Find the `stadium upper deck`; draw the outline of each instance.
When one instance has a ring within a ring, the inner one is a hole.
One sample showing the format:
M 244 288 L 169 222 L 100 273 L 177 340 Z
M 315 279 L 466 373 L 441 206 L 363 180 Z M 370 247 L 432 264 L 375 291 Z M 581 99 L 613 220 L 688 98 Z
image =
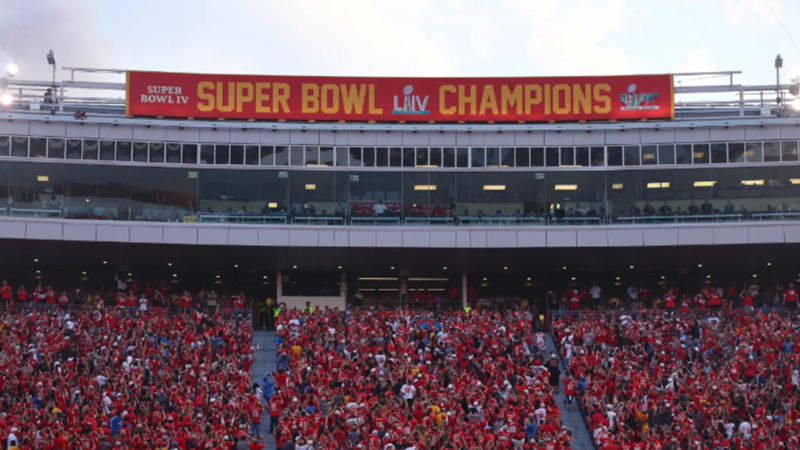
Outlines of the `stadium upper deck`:
M 129 72 L 126 83 L 98 83 L 75 80 L 91 69 L 71 69 L 71 79 L 53 83 L 10 79 L 11 104 L 0 111 L 0 212 L 27 222 L 80 219 L 102 221 L 207 223 L 283 227 L 301 225 L 421 226 L 433 233 L 443 225 L 487 227 L 559 226 L 558 231 L 516 232 L 494 242 L 504 245 L 613 245 L 620 240 L 636 246 L 648 242 L 646 229 L 686 229 L 708 225 L 724 244 L 734 226 L 737 242 L 763 232 L 775 237 L 774 222 L 800 218 L 800 116 L 793 107 L 795 86 L 742 86 L 734 83 L 736 72 L 718 73 L 724 84 L 709 86 L 681 86 L 695 74 L 612 77 L 504 79 L 391 79 L 225 76 Z M 692 231 L 659 234 L 658 245 L 675 245 Z M 595 225 L 592 239 L 578 237 L 582 232 L 565 230 L 577 225 Z M 471 240 L 487 246 L 486 234 Z M 779 238 L 795 234 L 783 228 Z M 430 232 L 423 242 L 434 242 Z

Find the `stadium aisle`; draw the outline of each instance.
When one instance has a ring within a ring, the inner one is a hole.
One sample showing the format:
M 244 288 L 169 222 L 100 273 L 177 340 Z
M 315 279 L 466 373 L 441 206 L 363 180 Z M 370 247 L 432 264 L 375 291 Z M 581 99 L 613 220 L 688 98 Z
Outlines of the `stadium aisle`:
M 252 366 L 251 382 L 260 384 L 264 375 L 277 371 L 277 356 L 276 333 L 273 331 L 266 332 L 262 331 L 255 331 L 253 339 L 258 346 L 256 353 L 256 363 Z M 273 435 L 269 434 L 269 417 L 268 406 L 265 401 L 262 401 L 265 407 L 265 411 L 262 417 L 261 433 L 264 437 L 267 443 L 266 450 L 276 450 L 276 443 Z
M 563 392 L 563 382 L 562 382 L 558 393 L 554 396 L 562 413 L 562 420 L 567 428 L 573 432 L 572 446 L 572 450 L 594 450 L 594 445 L 588 428 L 576 404 L 573 412 L 570 413 L 565 402 L 566 397 Z M 560 368 L 563 374 L 565 370 L 564 364 L 560 354 L 556 348 L 552 337 L 550 333 L 546 333 L 547 341 L 547 349 L 548 353 L 554 353 L 558 356 Z

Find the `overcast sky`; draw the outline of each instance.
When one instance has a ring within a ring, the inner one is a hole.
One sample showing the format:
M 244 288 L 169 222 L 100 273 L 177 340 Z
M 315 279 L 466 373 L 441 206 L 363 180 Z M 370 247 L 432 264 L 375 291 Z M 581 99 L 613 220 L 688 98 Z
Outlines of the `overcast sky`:
M 779 52 L 785 60 L 785 77 L 800 75 L 800 51 L 795 48 L 766 5 L 767 1 L 800 43 L 800 0 L 275 0 L 140 0 L 123 2 L 104 0 L 0 0 L 0 63 L 13 59 L 20 66 L 19 79 L 48 79 L 51 75 L 44 55 L 53 48 L 60 66 L 223 73 L 388 76 L 505 76 L 584 75 L 742 70 L 741 84 L 770 84 L 775 82 L 774 59 Z M 68 76 L 59 69 L 58 78 Z

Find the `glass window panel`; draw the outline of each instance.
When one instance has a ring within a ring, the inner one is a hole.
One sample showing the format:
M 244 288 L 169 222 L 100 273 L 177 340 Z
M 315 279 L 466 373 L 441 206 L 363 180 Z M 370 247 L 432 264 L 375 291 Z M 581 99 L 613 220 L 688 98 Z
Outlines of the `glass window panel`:
M 469 167 L 469 148 L 457 148 L 456 161 L 457 167 L 464 168 Z
M 452 148 L 444 148 L 442 156 L 442 167 L 456 167 L 456 149 Z
M 336 147 L 336 166 L 341 167 L 347 167 L 348 165 L 349 153 L 349 149 L 346 147 Z
M 230 162 L 230 145 L 215 145 L 215 152 L 214 165 L 228 165 Z
M 709 156 L 709 144 L 693 144 L 693 160 L 694 164 L 708 164 L 710 159 Z
M 653 145 L 642 145 L 641 148 L 642 161 L 642 165 L 654 165 L 658 164 L 657 155 L 657 146 Z
M 256 145 L 247 145 L 245 148 L 245 165 L 259 165 L 259 147 Z
M 132 161 L 132 143 L 129 141 L 116 141 L 116 161 Z
M 384 147 L 376 149 L 376 166 L 381 167 L 389 167 L 389 149 Z
M 362 167 L 362 152 L 360 147 L 350 147 L 349 150 L 349 167 Z
M 58 138 L 50 138 L 48 141 L 48 158 L 63 159 L 65 155 L 65 140 Z M 114 160 L 114 141 L 102 141 L 101 145 L 104 146 L 110 144 L 110 158 L 106 158 L 109 160 Z M 100 155 L 103 156 L 102 150 Z M 103 149 L 101 146 L 101 150 Z
M 545 160 L 544 156 L 545 152 L 545 149 L 540 147 L 535 147 L 530 149 L 530 155 L 531 167 L 543 167 Z
M 605 165 L 605 147 L 591 147 L 591 165 L 594 167 L 600 167 Z
M 74 164 L 66 167 L 67 178 L 66 183 L 66 193 L 63 204 L 65 217 L 72 219 L 93 219 L 96 211 L 98 216 L 103 216 L 100 210 L 102 207 L 99 203 L 97 177 L 99 172 L 95 166 L 83 165 Z
M 443 167 L 442 160 L 442 148 L 431 148 L 429 151 L 429 165 L 432 167 Z
M 456 148 L 443 148 L 443 167 L 449 167 L 451 168 L 456 166 Z
M 738 192 L 747 191 L 745 196 L 739 195 L 741 201 L 749 213 L 766 213 L 797 212 L 797 198 L 786 198 L 785 193 L 793 194 L 793 185 L 791 181 L 794 177 L 788 175 L 794 171 L 785 172 L 783 167 L 749 167 L 745 169 L 747 184 L 739 187 Z
M 84 140 L 83 145 L 83 160 L 97 160 L 99 151 L 99 145 L 98 141 L 94 140 Z
M 67 139 L 67 148 L 66 159 L 81 159 L 82 155 L 82 141 L 79 139 Z M 145 145 L 145 153 L 146 151 L 146 142 Z M 130 143 L 127 144 L 130 145 Z
M 698 169 L 676 171 L 678 204 L 681 208 L 682 214 L 697 215 L 707 215 L 712 213 L 714 209 L 721 207 L 721 202 L 717 201 L 710 201 L 715 197 L 716 187 L 714 182 L 719 180 L 712 178 L 712 170 L 705 168 L 696 168 Z
M 692 150 L 692 144 L 677 144 L 675 147 L 675 156 L 676 164 L 692 164 L 693 159 Z
M 149 143 L 149 150 L 150 152 L 149 157 L 149 161 L 156 163 L 163 163 L 165 156 L 165 148 L 164 143 Z M 84 152 L 85 154 L 87 142 L 84 142 Z
M 167 162 L 173 164 L 181 164 L 181 144 L 174 142 L 170 142 L 172 143 L 167 144 Z
M 292 172 L 289 181 L 289 192 L 292 217 L 311 217 L 323 215 L 334 215 L 338 205 L 335 202 L 334 172 L 307 171 Z
M 302 166 L 304 163 L 303 159 L 304 157 L 304 148 L 301 146 L 291 146 L 290 149 L 290 165 L 295 166 Z
M 658 165 L 671 165 L 675 164 L 675 145 L 658 145 Z
M 390 217 L 399 216 L 403 208 L 401 198 L 402 172 L 385 172 L 381 173 L 369 172 L 349 172 L 348 193 L 350 215 L 357 217 L 375 216 L 377 212 L 375 205 L 379 202 L 384 203 L 385 209 L 381 215 Z
M 244 145 L 232 145 L 230 148 L 230 165 L 244 165 Z
M 334 154 L 334 147 L 320 147 L 320 164 L 327 166 L 333 166 L 334 160 L 333 162 Z
M 579 167 L 589 167 L 589 147 L 577 147 L 575 151 L 576 158 L 575 165 Z
M 319 152 L 319 147 L 315 146 L 306 146 L 305 149 L 305 165 L 310 166 L 316 166 L 320 165 Z
M 515 167 L 530 167 L 530 148 L 515 148 Z
M 198 144 L 182 144 L 182 164 L 197 164 L 198 154 Z
M 138 221 L 166 221 L 165 211 L 164 182 L 167 177 L 167 169 L 150 167 L 131 167 L 131 219 Z
M 780 141 L 772 141 L 768 142 L 764 142 L 764 150 L 763 158 L 764 162 L 775 162 L 780 161 L 781 154 L 780 145 Z
M 16 157 L 28 157 L 28 137 L 18 137 L 16 136 L 12 138 L 11 156 Z M 78 152 L 78 157 L 75 159 L 80 159 L 80 149 Z M 79 146 L 81 141 L 79 140 L 72 140 L 77 141 Z
M 746 202 L 748 180 L 752 178 L 747 173 L 747 169 L 743 168 L 730 168 L 719 166 L 712 169 L 710 180 L 715 181 L 712 199 L 712 210 L 717 210 L 721 213 L 730 214 L 736 213 Z M 702 188 L 697 187 L 698 190 Z
M 275 148 L 272 146 L 260 146 L 260 165 L 271 166 L 275 165 Z
M 727 163 L 727 143 L 715 143 L 710 145 L 711 157 L 711 164 L 722 164 Z
M 798 141 L 781 141 L 782 155 L 782 161 L 798 161 Z
M 515 159 L 514 152 L 514 148 L 501 148 L 501 167 L 515 167 L 514 157 Z
M 416 167 L 428 167 L 429 163 L 429 153 L 427 148 L 416 148 Z
M 174 222 L 184 222 L 187 216 L 192 217 L 196 217 L 196 211 L 198 188 L 199 177 L 196 177 L 197 171 L 193 169 L 171 169 L 166 173 L 170 174 L 164 179 L 165 199 L 165 217 L 167 221 Z M 245 176 L 245 172 L 240 171 L 237 175 L 240 177 Z M 251 171 L 247 171 L 248 176 L 252 176 L 255 172 Z
M 636 166 L 640 165 L 640 146 L 624 146 L 624 165 L 629 166 Z
M 563 171 L 559 172 L 549 172 L 545 174 L 546 189 L 545 198 L 546 202 L 544 212 L 554 222 L 561 222 L 568 218 L 596 215 L 598 211 L 603 209 L 602 202 L 605 178 L 602 172 L 592 171 L 586 172 Z
M 289 166 L 289 148 L 285 146 L 274 146 L 275 158 L 275 166 Z
M 32 137 L 30 140 L 30 157 L 41 158 L 45 158 L 47 149 L 47 139 L 45 138 Z M 95 142 L 96 147 L 96 141 L 88 141 L 91 142 Z
M 728 163 L 740 163 L 745 162 L 744 156 L 745 152 L 745 147 L 744 143 L 728 143 Z
M 148 162 L 148 152 L 149 144 L 145 142 L 135 142 L 133 148 L 133 161 L 138 162 Z M 69 150 L 68 152 L 68 159 L 69 157 Z
M 608 157 L 608 166 L 622 166 L 623 162 L 623 148 L 618 146 L 607 147 Z
M 214 164 L 214 145 L 210 144 L 202 144 L 200 147 L 200 164 Z
M 366 147 L 362 149 L 362 155 L 363 163 L 364 167 L 375 167 L 375 148 L 370 147 Z M 290 192 L 291 195 L 291 189 Z
M 181 144 L 177 143 L 166 143 L 166 163 L 179 164 L 181 161 Z
M 259 198 L 262 203 L 261 214 L 276 213 L 288 213 L 289 209 L 288 198 L 289 194 L 288 189 L 289 178 L 280 178 L 280 171 L 259 171 Z
M 10 191 L 8 197 L 11 208 L 30 209 L 45 209 L 59 211 L 50 215 L 60 217 L 65 199 L 65 164 L 14 163 L 10 171 Z
M 575 165 L 574 154 L 575 152 L 573 147 L 561 147 L 560 152 L 561 160 L 560 165 L 570 167 Z
M 481 167 L 485 167 L 486 163 L 485 156 L 485 148 L 471 148 L 471 166 L 480 168 Z
M 745 158 L 746 162 L 751 163 L 758 163 L 763 162 L 763 146 L 761 142 L 747 142 L 746 145 Z
M 0 156 L 9 156 L 10 152 L 11 138 L 10 136 L 0 136 Z
M 390 148 L 390 167 L 402 167 L 403 163 L 403 157 L 402 148 Z
M 486 167 L 499 167 L 500 163 L 500 148 L 486 148 Z
M 558 167 L 560 163 L 560 158 L 559 149 L 555 147 L 545 148 L 546 159 L 545 157 L 546 166 L 551 167 Z
M 130 220 L 130 188 L 131 167 L 110 166 L 106 166 L 97 174 L 98 196 L 98 204 L 97 209 L 93 210 L 94 217 L 106 220 L 117 220 L 126 221 Z M 102 143 L 101 145 L 101 157 L 102 155 Z
M 226 170 L 201 170 L 199 173 L 199 201 L 198 205 L 201 212 L 212 214 L 225 212 L 230 208 L 233 212 L 233 204 L 231 192 L 230 171 Z M 241 183 L 236 188 L 242 189 Z M 236 210 L 238 212 L 239 205 Z

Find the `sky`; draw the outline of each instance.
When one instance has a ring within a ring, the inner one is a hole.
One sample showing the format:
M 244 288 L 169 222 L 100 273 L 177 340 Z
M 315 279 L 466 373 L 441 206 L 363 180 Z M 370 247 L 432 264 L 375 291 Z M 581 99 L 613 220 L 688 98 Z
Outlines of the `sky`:
M 740 84 L 773 84 L 775 80 L 774 58 L 779 52 L 785 59 L 783 77 L 800 76 L 800 50 L 795 47 L 767 6 L 767 2 L 800 44 L 800 0 L 274 0 L 139 0 L 126 2 L 107 0 L 0 0 L 0 65 L 13 60 L 19 67 L 19 79 L 49 79 L 53 75 L 44 55 L 52 48 L 60 66 L 188 72 L 300 75 L 377 76 L 526 76 L 593 75 L 741 70 L 743 74 L 735 79 Z M 728 80 L 685 78 L 687 84 L 717 84 Z M 57 78 L 68 78 L 68 73 L 58 69 Z

